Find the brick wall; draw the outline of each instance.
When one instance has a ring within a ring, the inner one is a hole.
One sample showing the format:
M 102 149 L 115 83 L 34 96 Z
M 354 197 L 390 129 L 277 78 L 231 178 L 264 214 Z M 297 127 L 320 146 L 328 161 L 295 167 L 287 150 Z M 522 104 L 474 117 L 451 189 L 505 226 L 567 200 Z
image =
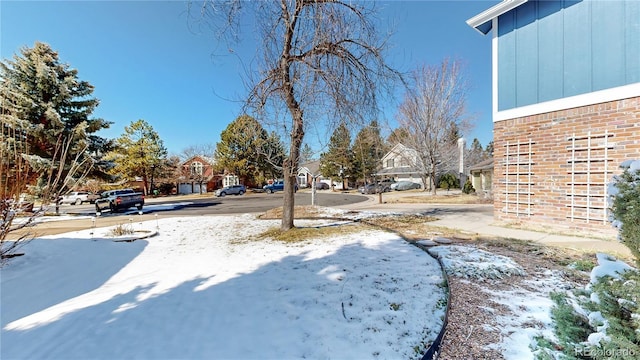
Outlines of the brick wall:
M 606 184 L 613 175 L 620 173 L 619 164 L 626 159 L 640 159 L 640 97 L 622 100 L 507 120 L 494 123 L 494 214 L 497 221 L 503 223 L 519 223 L 526 227 L 564 232 L 581 233 L 613 237 L 615 232 L 606 220 Z

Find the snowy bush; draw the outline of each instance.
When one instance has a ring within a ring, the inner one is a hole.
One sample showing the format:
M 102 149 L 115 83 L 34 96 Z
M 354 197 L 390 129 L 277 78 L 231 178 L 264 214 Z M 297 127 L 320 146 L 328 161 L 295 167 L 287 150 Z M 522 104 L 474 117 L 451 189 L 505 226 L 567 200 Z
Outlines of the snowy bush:
M 429 253 L 439 258 L 443 265 L 447 274 L 459 277 L 481 279 L 498 279 L 507 276 L 518 275 L 520 276 L 525 274 L 524 269 L 510 258 L 474 248 L 465 246 L 453 246 L 438 246 L 428 249 Z
M 612 222 L 619 230 L 619 237 L 624 244 L 628 247 L 636 259 L 636 264 L 640 266 L 640 160 L 624 161 L 621 166 L 625 170 L 621 175 L 615 176 L 609 190 L 611 197 L 611 208 Z
M 554 321 L 556 338 L 539 340 L 538 345 L 546 349 L 538 351 L 539 359 L 555 358 L 584 359 L 640 359 L 640 313 L 639 309 L 640 299 L 640 272 L 628 265 L 605 254 L 597 254 L 598 265 L 591 271 L 591 280 L 586 288 L 563 294 L 556 293 L 551 297 L 555 304 L 552 310 L 552 317 Z
M 553 358 L 586 359 L 640 359 L 640 271 L 605 254 L 597 254 L 598 266 L 592 269 L 590 282 L 586 288 L 566 294 L 556 294 L 553 298 L 555 305 L 552 311 L 555 328 L 556 339 L 543 339 L 538 343 L 544 349 L 539 352 L 539 359 Z M 629 160 L 621 163 L 622 174 L 614 177 L 608 188 L 609 200 L 611 210 L 610 219 L 613 225 L 619 229 L 619 239 L 628 247 L 635 258 L 636 265 L 640 265 L 640 160 Z

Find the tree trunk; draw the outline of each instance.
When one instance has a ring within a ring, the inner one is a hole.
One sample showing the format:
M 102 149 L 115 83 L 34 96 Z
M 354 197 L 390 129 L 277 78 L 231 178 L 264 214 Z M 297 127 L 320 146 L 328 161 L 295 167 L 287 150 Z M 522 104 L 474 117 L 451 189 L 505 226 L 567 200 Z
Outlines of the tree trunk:
M 284 188 L 283 214 L 281 226 L 282 231 L 291 230 L 294 226 L 295 191 L 296 181 L 296 175 L 298 166 L 300 150 L 304 135 L 302 113 L 298 106 L 290 110 L 294 119 L 294 126 L 291 133 L 291 143 L 289 152 L 289 156 L 285 159 L 283 169 L 285 181 Z
M 432 187 L 431 191 L 432 195 L 437 195 L 436 178 L 436 165 L 433 163 L 432 162 L 431 169 L 431 177 L 430 182 Z
M 148 196 L 148 181 L 147 176 L 145 173 L 143 176 L 143 188 L 144 196 Z

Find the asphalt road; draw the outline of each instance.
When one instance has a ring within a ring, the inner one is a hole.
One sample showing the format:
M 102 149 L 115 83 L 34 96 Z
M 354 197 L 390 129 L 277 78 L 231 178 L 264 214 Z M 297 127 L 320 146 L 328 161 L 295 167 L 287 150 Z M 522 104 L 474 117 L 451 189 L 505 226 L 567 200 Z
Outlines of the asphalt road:
M 210 194 L 185 197 L 181 196 L 157 198 L 147 198 L 143 210 L 143 214 L 152 214 L 180 216 L 203 215 L 215 215 L 263 212 L 283 205 L 283 193 L 278 192 L 273 194 L 255 193 L 250 193 L 240 196 L 229 196 L 218 198 Z M 332 207 L 351 204 L 365 201 L 369 198 L 365 196 L 353 194 L 321 192 L 316 193 L 316 205 Z M 81 215 L 95 215 L 95 207 L 91 203 L 81 205 L 63 205 L 59 208 L 61 213 Z M 298 192 L 295 196 L 295 205 L 311 205 L 311 192 Z M 107 212 L 101 215 L 108 216 L 118 216 L 137 211 L 132 208 L 128 211 L 111 214 Z

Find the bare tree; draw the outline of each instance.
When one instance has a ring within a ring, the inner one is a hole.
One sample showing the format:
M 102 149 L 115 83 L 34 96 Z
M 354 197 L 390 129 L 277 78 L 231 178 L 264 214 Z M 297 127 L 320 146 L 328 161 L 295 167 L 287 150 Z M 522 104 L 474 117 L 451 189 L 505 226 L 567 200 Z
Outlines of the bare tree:
M 425 190 L 428 181 L 432 193 L 436 194 L 437 179 L 441 174 L 456 168 L 458 159 L 457 140 L 460 131 L 467 128 L 469 124 L 465 109 L 467 86 L 462 76 L 460 64 L 455 61 L 445 60 L 438 66 L 422 66 L 412 73 L 411 80 L 411 86 L 399 108 L 398 115 L 399 126 L 407 131 L 404 137 L 405 145 L 415 151 L 414 155 L 407 159 L 411 165 L 421 170 Z
M 78 183 L 83 181 L 93 166 L 89 157 L 82 156 L 87 145 L 77 137 L 84 137 L 84 123 L 80 124 L 70 132 L 59 135 L 53 148 L 53 158 L 46 159 L 30 154 L 31 125 L 14 117 L 11 112 L 4 106 L 0 120 L 0 266 L 8 259 L 16 255 L 16 250 L 32 238 L 33 234 L 28 230 L 35 220 L 46 212 L 49 204 L 54 203 L 57 214 L 60 195 L 72 189 Z M 74 157 L 69 156 L 71 145 L 83 147 Z M 28 195 L 38 195 L 40 203 L 39 207 L 34 206 L 33 199 L 24 198 Z M 17 214 L 30 213 L 26 216 L 22 216 L 20 222 L 15 221 Z M 8 235 L 13 232 L 21 234 L 12 239 L 8 240 Z M 44 183 L 32 184 L 38 180 L 44 180 Z M 42 178 L 40 174 L 47 174 Z
M 336 119 L 352 121 L 374 118 L 376 113 L 376 102 L 381 87 L 389 78 L 398 75 L 384 62 L 383 51 L 387 44 L 384 39 L 380 39 L 373 22 L 375 11 L 374 2 L 357 2 L 333 0 L 291 0 L 244 2 L 240 0 L 212 0 L 204 2 L 201 12 L 221 34 L 232 40 L 236 40 L 240 26 L 240 13 L 247 8 L 252 8 L 254 32 L 263 43 L 257 48 L 263 52 L 258 55 L 255 63 L 260 68 L 247 79 L 249 89 L 248 104 L 265 118 L 272 118 L 278 115 L 280 110 L 286 109 L 286 119 L 279 127 L 286 130 L 288 147 L 283 166 L 285 182 L 283 212 L 281 230 L 286 231 L 294 226 L 294 185 L 306 128 L 312 123 L 315 127 L 321 121 L 330 122 Z
M 212 159 L 214 158 L 215 150 L 216 146 L 212 143 L 205 143 L 207 144 L 192 145 L 187 147 L 182 150 L 178 156 L 179 156 L 182 162 L 186 161 L 195 156 L 203 156 Z

